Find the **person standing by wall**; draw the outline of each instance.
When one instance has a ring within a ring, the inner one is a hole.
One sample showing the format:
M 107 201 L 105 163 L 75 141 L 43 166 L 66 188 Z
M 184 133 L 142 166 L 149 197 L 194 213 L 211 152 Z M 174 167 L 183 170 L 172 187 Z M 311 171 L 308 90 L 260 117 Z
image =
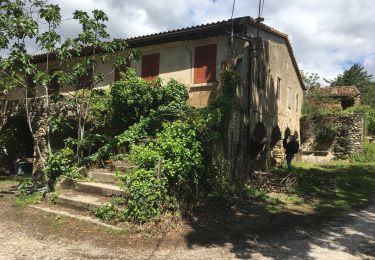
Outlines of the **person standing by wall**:
M 297 140 L 295 135 L 290 135 L 289 138 L 288 138 L 283 139 L 283 146 L 285 150 L 286 155 L 286 159 L 289 172 L 291 172 L 293 171 L 292 166 L 292 161 L 294 157 L 295 154 L 298 153 L 299 149 L 299 144 Z M 289 142 L 288 140 L 289 139 Z

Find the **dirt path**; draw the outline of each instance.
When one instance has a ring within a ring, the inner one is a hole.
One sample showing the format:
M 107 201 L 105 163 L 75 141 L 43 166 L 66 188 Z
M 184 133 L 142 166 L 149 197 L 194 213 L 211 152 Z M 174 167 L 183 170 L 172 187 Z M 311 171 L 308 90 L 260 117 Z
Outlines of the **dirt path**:
M 11 205 L 9 197 L 3 195 L 0 199 L 0 259 L 231 259 L 238 258 L 247 259 L 251 258 L 258 259 L 375 259 L 375 201 L 366 209 L 358 212 L 349 214 L 346 218 L 326 225 L 314 230 L 302 228 L 279 232 L 279 235 L 266 236 L 259 239 L 255 236 L 251 239 L 240 239 L 245 230 L 240 231 L 238 239 L 229 239 L 222 233 L 216 235 L 224 237 L 213 242 L 209 237 L 205 240 L 201 238 L 196 240 L 192 237 L 179 231 L 163 236 L 147 238 L 141 233 L 130 237 L 126 234 L 114 234 L 105 230 L 69 219 L 62 219 L 27 208 L 21 210 Z M 210 232 L 210 237 L 215 233 Z

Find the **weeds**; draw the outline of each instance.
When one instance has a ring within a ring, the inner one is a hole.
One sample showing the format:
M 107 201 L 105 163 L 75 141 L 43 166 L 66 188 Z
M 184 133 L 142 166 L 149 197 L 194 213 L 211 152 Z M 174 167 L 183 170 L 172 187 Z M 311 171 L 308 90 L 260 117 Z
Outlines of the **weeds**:
M 351 159 L 353 162 L 364 163 L 368 163 L 375 162 L 375 144 L 373 143 L 367 143 L 366 145 L 365 143 L 363 148 L 364 148 L 363 152 L 354 154 Z
M 41 201 L 43 196 L 42 193 L 39 193 L 38 192 L 28 195 L 24 194 L 20 194 L 20 195 L 16 197 L 15 204 L 16 206 L 21 207 L 27 207 L 28 205 L 35 204 Z
M 108 221 L 115 220 L 113 219 L 119 218 L 119 211 L 117 207 L 115 205 L 111 204 L 105 204 L 97 209 L 95 212 L 95 216 L 103 220 Z

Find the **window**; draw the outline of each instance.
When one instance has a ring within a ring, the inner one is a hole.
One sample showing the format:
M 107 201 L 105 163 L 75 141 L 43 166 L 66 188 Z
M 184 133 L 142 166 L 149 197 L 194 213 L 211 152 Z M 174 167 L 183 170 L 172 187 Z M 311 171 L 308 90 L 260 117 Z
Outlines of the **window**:
M 194 59 L 195 57 L 194 68 L 194 84 L 207 83 L 216 81 L 216 62 L 217 44 L 210 44 L 212 45 L 200 46 L 195 48 L 195 54 Z
M 288 99 L 287 105 L 290 110 L 292 107 L 293 97 L 291 89 L 291 87 L 288 87 L 288 91 L 287 95 Z
M 160 53 L 156 53 L 156 54 L 143 55 L 142 58 L 142 69 L 141 76 L 143 79 L 150 80 L 154 79 L 155 77 L 159 75 L 159 69 L 160 57 Z
M 279 77 L 277 77 L 276 92 L 276 99 L 278 100 L 280 99 L 281 87 L 281 78 Z

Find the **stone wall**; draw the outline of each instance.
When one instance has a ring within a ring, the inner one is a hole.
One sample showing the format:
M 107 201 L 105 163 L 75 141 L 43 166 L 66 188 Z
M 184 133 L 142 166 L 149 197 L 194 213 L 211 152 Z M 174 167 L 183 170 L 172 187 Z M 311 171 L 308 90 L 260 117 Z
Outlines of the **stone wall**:
M 47 110 L 44 98 L 30 98 L 28 102 L 29 111 L 31 126 L 33 133 L 34 144 L 33 173 L 39 173 L 42 168 L 43 158 L 45 160 L 48 156 L 47 137 L 48 118 L 51 118 L 57 116 L 67 116 L 69 112 L 62 102 L 51 102 Z M 27 122 L 25 100 L 11 101 L 2 101 L 0 103 L 0 131 L 4 128 L 11 119 L 18 117 Z M 42 159 L 38 154 L 36 145 L 37 143 L 43 157 Z M 0 160 L 0 165 L 3 166 L 6 162 Z
M 311 161 L 328 161 L 332 159 L 347 159 L 355 153 L 361 152 L 363 148 L 364 132 L 364 119 L 363 114 L 350 114 L 348 115 L 340 115 L 336 116 L 332 115 L 328 116 L 320 116 L 307 119 L 305 118 L 301 120 L 301 137 L 302 160 Z M 319 131 L 323 131 L 328 126 L 333 129 L 334 136 L 328 140 L 320 140 L 319 135 Z

